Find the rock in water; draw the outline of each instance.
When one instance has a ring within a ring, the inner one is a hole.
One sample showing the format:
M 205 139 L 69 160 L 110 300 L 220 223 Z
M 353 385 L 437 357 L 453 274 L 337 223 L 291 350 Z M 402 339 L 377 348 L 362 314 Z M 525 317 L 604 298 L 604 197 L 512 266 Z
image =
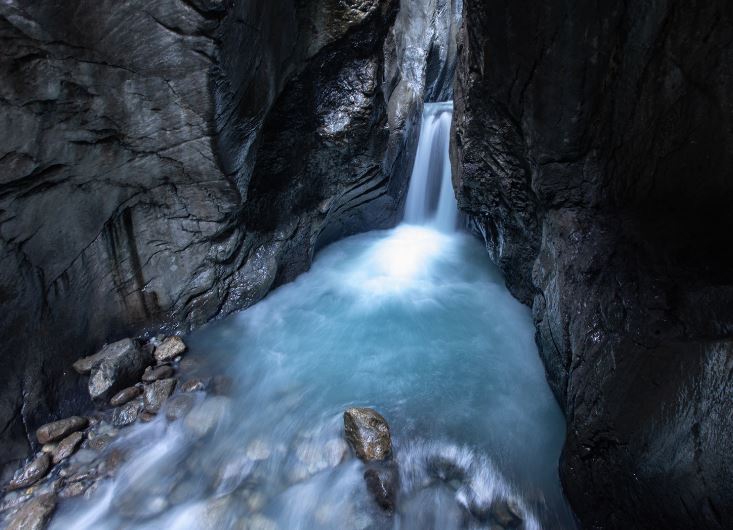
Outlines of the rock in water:
M 193 407 L 195 403 L 194 397 L 188 394 L 181 394 L 174 397 L 167 401 L 166 410 L 166 418 L 170 421 L 174 421 L 188 414 Z
M 51 454 L 54 465 L 58 463 L 72 455 L 76 450 L 82 440 L 83 436 L 81 432 L 75 432 L 63 439 L 53 451 Z
M 45 476 L 50 466 L 51 458 L 48 453 L 41 453 L 32 461 L 25 466 L 18 475 L 9 484 L 7 488 L 9 490 L 14 490 L 24 488 L 32 485 Z
M 504 528 L 509 529 L 518 528 L 522 522 L 521 511 L 514 501 L 502 499 L 494 502 L 491 507 L 491 515 L 494 520 Z
M 132 386 L 124 389 L 120 391 L 111 398 L 110 403 L 113 407 L 118 407 L 125 404 L 139 396 L 142 392 L 141 388 L 136 386 Z
M 167 338 L 156 348 L 154 353 L 155 359 L 159 362 L 167 362 L 171 361 L 186 351 L 186 346 L 180 337 L 172 336 Z
M 73 416 L 68 418 L 46 424 L 37 429 L 36 434 L 39 443 L 46 444 L 60 440 L 72 433 L 86 428 L 89 422 L 86 417 Z
M 136 398 L 136 400 L 128 402 L 121 406 L 116 408 L 113 412 L 113 418 L 112 422 L 115 427 L 122 427 L 134 423 L 137 419 L 144 406 L 142 400 Z
M 163 379 L 154 382 L 145 388 L 144 399 L 145 411 L 152 413 L 157 413 L 165 401 L 172 393 L 175 388 L 177 381 L 176 379 Z
M 45 527 L 54 511 L 56 506 L 56 497 L 52 494 L 48 493 L 39 496 L 31 500 L 24 505 L 10 521 L 6 530 L 41 530 Z
M 386 511 L 391 513 L 395 510 L 396 498 L 399 482 L 399 475 L 398 471 L 394 465 L 390 465 L 383 467 L 366 469 L 364 476 L 367 488 L 379 506 Z
M 380 461 L 388 459 L 392 452 L 390 431 L 386 420 L 377 412 L 369 408 L 350 408 L 344 414 L 345 437 L 360 459 L 365 462 Z
M 148 367 L 143 374 L 142 379 L 143 382 L 151 382 L 162 379 L 170 378 L 174 373 L 173 368 L 169 365 L 162 365 L 155 367 Z
M 139 380 L 145 369 L 151 361 L 149 354 L 134 341 L 130 339 L 124 339 L 104 347 L 100 353 L 102 357 L 92 368 L 89 383 L 89 395 L 94 399 L 107 401 L 113 395 L 120 390 L 132 385 Z

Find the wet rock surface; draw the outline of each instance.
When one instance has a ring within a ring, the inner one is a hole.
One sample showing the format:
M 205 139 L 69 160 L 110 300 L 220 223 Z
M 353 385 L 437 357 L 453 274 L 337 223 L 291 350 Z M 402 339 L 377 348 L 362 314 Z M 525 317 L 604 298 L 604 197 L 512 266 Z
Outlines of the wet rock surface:
M 421 110 L 423 86 L 427 81 L 435 95 L 449 92 L 449 41 L 434 42 L 438 30 L 412 32 L 420 58 L 434 47 L 429 74 L 396 43 L 391 32 L 399 6 L 396 0 L 369 2 L 354 10 L 348 3 L 276 1 L 189 2 L 101 1 L 79 8 L 70 4 L 13 0 L 0 5 L 1 46 L 6 52 L 0 61 L 0 114 L 14 133 L 0 139 L 2 238 L 0 247 L 0 316 L 0 341 L 4 344 L 0 380 L 0 424 L 9 425 L 0 446 L 0 465 L 27 457 L 27 432 L 55 416 L 78 412 L 79 379 L 62 376 L 72 361 L 94 353 L 104 342 L 165 327 L 170 331 L 196 325 L 255 303 L 274 287 L 307 270 L 316 248 L 343 235 L 392 225 L 399 215 L 416 140 L 413 129 Z M 87 359 L 76 367 L 85 375 L 97 359 Z M 434 19 L 434 13 L 417 13 L 409 19 Z M 112 396 L 101 388 L 94 395 Z
M 60 441 L 55 449 L 51 453 L 52 460 L 53 464 L 57 464 L 72 455 L 77 449 L 83 438 L 83 434 L 80 432 L 75 432 Z
M 20 471 L 17 476 L 10 481 L 7 488 L 9 490 L 14 490 L 24 488 L 33 485 L 46 475 L 51 465 L 51 456 L 45 452 L 38 455 L 24 467 Z
M 371 467 L 364 472 L 364 477 L 367 489 L 374 499 L 378 506 L 389 513 L 394 512 L 396 505 L 396 499 L 399 488 L 399 472 L 395 464 Z
M 137 386 L 133 386 L 124 389 L 120 391 L 116 394 L 110 399 L 110 404 L 115 407 L 121 406 L 134 399 L 142 394 L 142 388 Z
M 733 467 L 733 417 L 722 412 L 733 408 L 732 376 L 733 294 L 729 232 L 731 211 L 720 200 L 733 194 L 730 167 L 733 162 L 732 101 L 730 34 L 733 30 L 733 15 L 726 1 L 697 4 L 609 2 L 597 5 L 465 0 L 456 83 L 453 158 L 458 206 L 469 215 L 515 296 L 532 307 L 538 342 L 550 383 L 567 416 L 568 434 L 560 471 L 568 499 L 584 526 L 595 528 L 719 528 L 733 518 L 733 493 L 723 470 Z
M 360 459 L 365 462 L 382 461 L 390 458 L 392 453 L 391 438 L 389 427 L 385 419 L 375 410 L 368 408 L 351 408 L 344 412 L 344 429 L 346 439 Z
M 163 405 L 165 401 L 173 392 L 177 383 L 176 379 L 170 378 L 156 381 L 145 387 L 144 394 L 144 407 L 146 412 L 153 413 L 157 413 Z
M 144 408 L 144 403 L 142 399 L 136 399 L 116 408 L 113 412 L 113 417 L 112 422 L 114 426 L 119 427 L 129 425 L 135 422 Z
M 107 346 L 99 353 L 100 357 L 92 367 L 89 379 L 89 393 L 91 398 L 95 400 L 106 401 L 119 391 L 137 382 L 151 360 L 148 352 L 132 339 L 127 338 Z
M 56 506 L 56 497 L 52 494 L 44 494 L 33 499 L 27 502 L 13 518 L 8 522 L 7 530 L 43 530 L 46 526 L 52 515 Z
M 146 368 L 142 376 L 142 381 L 147 383 L 156 381 L 156 380 L 169 378 L 173 375 L 174 371 L 172 367 L 168 365 L 162 365 L 155 367 L 150 367 Z
M 44 444 L 55 442 L 60 440 L 72 433 L 86 428 L 89 422 L 87 418 L 78 416 L 74 416 L 43 425 L 36 430 L 36 437 L 39 443 Z
M 176 336 L 168 337 L 159 345 L 155 348 L 154 355 L 156 360 L 160 363 L 170 362 L 182 354 L 186 351 L 186 346 L 181 338 Z

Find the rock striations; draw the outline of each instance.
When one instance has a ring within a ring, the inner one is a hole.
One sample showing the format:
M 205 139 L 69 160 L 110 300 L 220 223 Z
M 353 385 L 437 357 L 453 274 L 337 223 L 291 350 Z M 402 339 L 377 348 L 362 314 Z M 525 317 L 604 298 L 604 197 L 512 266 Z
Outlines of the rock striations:
M 437 26 L 455 27 L 455 8 L 449 0 L 427 0 L 411 15 L 407 30 L 395 31 L 399 0 L 327 0 L 319 3 L 290 0 L 103 0 L 85 3 L 9 0 L 0 4 L 0 126 L 5 133 L 0 137 L 0 345 L 0 468 L 28 455 L 32 429 L 49 420 L 82 411 L 85 382 L 67 369 L 71 361 L 95 351 L 105 342 L 158 329 L 184 329 L 254 303 L 274 287 L 307 269 L 317 246 L 357 231 L 390 226 L 399 216 L 416 141 L 415 125 L 420 115 L 425 83 L 435 98 L 449 93 L 453 48 Z M 100 385 L 100 397 L 107 399 L 123 388 Z M 414 45 L 402 46 L 402 35 Z
M 493 259 L 502 267 L 513 294 L 533 307 L 538 342 L 552 387 L 567 416 L 568 434 L 560 473 L 571 504 L 586 528 L 723 528 L 733 519 L 733 494 L 726 471 L 733 468 L 733 276 L 730 237 L 733 216 L 727 204 L 733 196 L 733 10 L 729 2 L 669 2 L 541 3 L 522 0 L 466 0 L 459 44 L 453 154 L 459 208 L 471 216 Z

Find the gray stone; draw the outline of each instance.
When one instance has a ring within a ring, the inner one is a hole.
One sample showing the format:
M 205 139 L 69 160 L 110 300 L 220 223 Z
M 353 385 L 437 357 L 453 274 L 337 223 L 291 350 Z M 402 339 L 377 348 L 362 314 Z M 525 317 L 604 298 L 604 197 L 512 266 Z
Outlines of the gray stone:
M 185 344 L 181 338 L 177 336 L 172 336 L 166 338 L 160 345 L 156 347 L 154 354 L 155 358 L 159 363 L 170 362 L 185 352 L 187 348 Z
M 57 464 L 72 455 L 77 449 L 83 438 L 83 434 L 80 432 L 76 432 L 71 434 L 59 442 L 57 446 L 51 454 L 52 458 L 53 464 Z
M 134 341 L 130 339 L 125 339 L 106 346 L 102 351 L 104 357 L 96 363 L 92 369 L 89 384 L 89 392 L 92 399 L 107 401 L 113 395 L 124 388 L 132 385 L 138 381 L 147 366 L 151 361 L 149 355 Z
M 375 410 L 368 408 L 351 408 L 344 412 L 344 426 L 346 439 L 360 459 L 366 462 L 386 460 L 391 457 L 392 452 L 390 431 L 386 420 Z
M 163 379 L 154 382 L 146 386 L 144 392 L 144 407 L 146 412 L 153 413 L 157 413 L 160 409 L 165 401 L 174 391 L 177 381 L 176 379 Z
M 143 399 L 136 399 L 116 408 L 113 412 L 113 425 L 116 427 L 121 427 L 132 424 L 137 420 L 140 413 L 144 407 Z
M 131 386 L 120 391 L 115 394 L 110 400 L 110 404 L 115 407 L 118 407 L 125 404 L 134 399 L 142 394 L 142 388 L 135 386 Z
M 169 365 L 162 365 L 155 367 L 148 367 L 143 374 L 142 381 L 148 383 L 156 381 L 156 380 L 170 378 L 174 373 L 174 369 Z
M 76 482 L 72 482 L 66 485 L 59 493 L 59 497 L 64 498 L 71 498 L 76 497 L 83 494 L 87 490 L 89 486 L 80 480 Z
M 39 443 L 44 444 L 55 442 L 60 440 L 72 433 L 86 428 L 89 422 L 86 417 L 73 416 L 60 420 L 46 424 L 37 429 L 36 436 Z
M 203 379 L 197 378 L 189 379 L 180 386 L 180 390 L 183 392 L 200 392 L 206 390 L 206 384 Z
M 12 479 L 7 488 L 9 490 L 14 490 L 28 487 L 34 484 L 46 475 L 51 465 L 51 457 L 46 453 L 41 453 L 30 462 Z
M 174 421 L 186 415 L 193 407 L 195 403 L 195 400 L 193 396 L 186 394 L 181 394 L 171 397 L 166 403 L 165 411 L 166 413 L 166 418 L 170 421 Z
M 43 530 L 47 525 L 56 507 L 56 496 L 50 493 L 37 496 L 29 501 L 21 507 L 17 514 L 13 516 L 7 526 L 7 530 Z

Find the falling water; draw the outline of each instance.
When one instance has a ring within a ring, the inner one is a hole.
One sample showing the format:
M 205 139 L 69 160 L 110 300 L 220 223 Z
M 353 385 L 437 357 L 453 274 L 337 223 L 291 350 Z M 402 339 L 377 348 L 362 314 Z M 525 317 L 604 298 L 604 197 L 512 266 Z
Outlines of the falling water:
M 451 123 L 453 106 L 452 102 L 425 103 L 416 158 L 410 183 L 405 210 L 405 222 L 412 224 L 429 225 L 443 231 L 452 231 L 457 227 L 458 213 L 451 178 L 451 167 L 449 153 Z
M 172 402 L 153 420 L 118 432 L 106 426 L 114 442 L 99 454 L 87 448 L 71 459 L 71 467 L 108 470 L 110 458 L 124 455 L 121 467 L 85 497 L 61 502 L 51 528 L 97 529 L 402 530 L 502 528 L 496 507 L 509 500 L 521 514 L 524 530 L 574 528 L 560 485 L 557 466 L 564 437 L 564 420 L 549 388 L 535 347 L 530 312 L 510 295 L 478 240 L 455 229 L 456 214 L 447 155 L 450 104 L 427 105 L 404 224 L 394 229 L 358 235 L 329 246 L 316 257 L 311 270 L 252 307 L 189 335 L 184 379 L 195 377 L 212 381 L 223 374 L 234 380 L 229 391 L 195 391 L 192 411 L 177 419 L 169 414 Z M 399 479 L 395 513 L 385 513 L 373 500 L 364 483 L 364 464 L 354 457 L 343 441 L 342 411 L 351 406 L 372 406 L 381 412 L 390 424 Z

